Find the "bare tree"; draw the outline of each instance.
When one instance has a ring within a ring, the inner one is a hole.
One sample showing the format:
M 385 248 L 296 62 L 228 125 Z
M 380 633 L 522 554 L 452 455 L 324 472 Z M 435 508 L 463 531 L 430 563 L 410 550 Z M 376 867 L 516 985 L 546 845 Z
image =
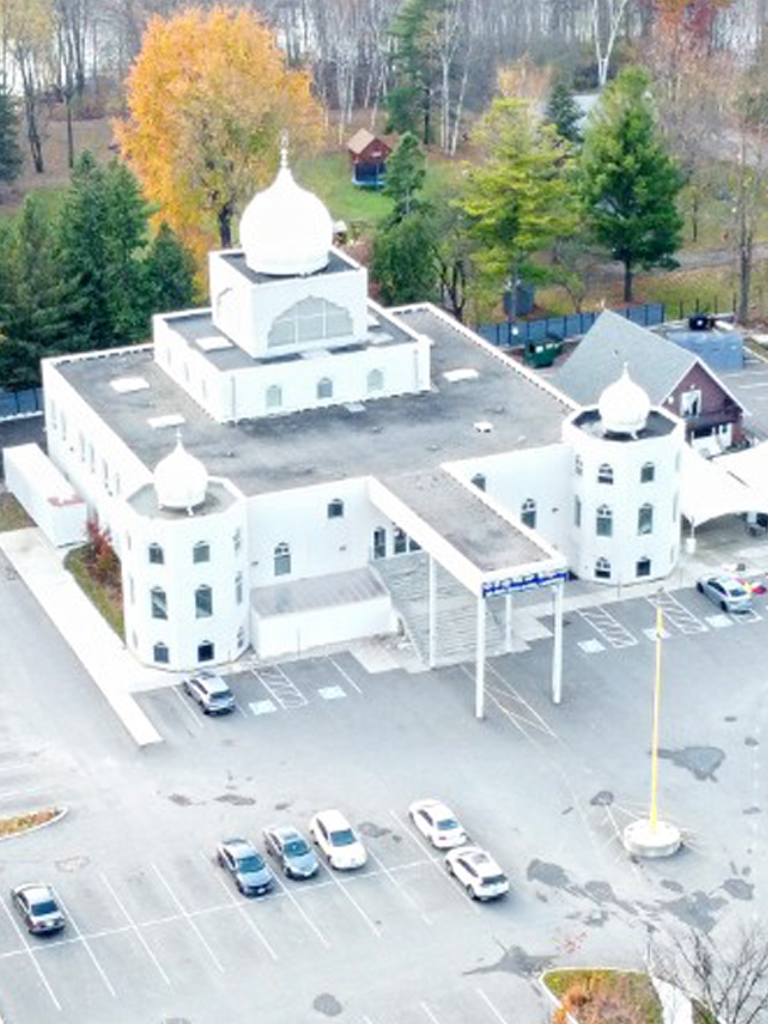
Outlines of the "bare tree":
M 707 934 L 692 928 L 681 937 L 675 937 L 663 949 L 654 951 L 652 970 L 662 979 L 674 985 L 691 999 L 698 1002 L 710 1019 L 721 1024 L 757 1024 L 768 1019 L 768 934 L 761 925 L 742 926 L 730 939 L 720 938 L 716 941 Z
M 627 8 L 628 0 L 591 0 L 591 19 L 592 34 L 596 57 L 599 88 L 603 88 L 607 82 L 611 57 Z

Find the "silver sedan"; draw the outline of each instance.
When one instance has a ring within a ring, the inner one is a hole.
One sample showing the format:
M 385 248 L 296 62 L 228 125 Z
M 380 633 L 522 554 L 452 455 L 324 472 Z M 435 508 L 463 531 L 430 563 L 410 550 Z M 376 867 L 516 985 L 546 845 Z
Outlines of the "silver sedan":
M 696 584 L 697 590 L 726 612 L 746 612 L 752 609 L 752 592 L 741 580 L 734 576 L 726 574 L 715 574 L 701 577 Z

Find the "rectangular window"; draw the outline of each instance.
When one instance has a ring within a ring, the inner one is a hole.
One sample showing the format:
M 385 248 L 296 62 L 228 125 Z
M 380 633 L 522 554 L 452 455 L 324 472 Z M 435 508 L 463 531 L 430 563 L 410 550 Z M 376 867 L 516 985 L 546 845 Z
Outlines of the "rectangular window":
M 235 580 L 235 595 L 237 605 L 242 604 L 243 600 L 243 578 L 241 573 L 237 573 Z
M 581 500 L 577 495 L 574 500 L 574 523 L 576 527 L 581 528 L 582 505 Z
M 212 591 L 210 587 L 206 586 L 197 587 L 195 594 L 195 608 L 196 618 L 210 617 L 213 613 L 212 604 Z
M 242 536 L 241 531 L 239 528 L 234 531 L 233 538 L 233 548 L 235 552 L 239 552 L 241 548 L 242 542 Z
M 695 389 L 691 389 L 680 395 L 680 413 L 683 418 L 693 418 L 698 417 L 701 413 L 701 391 Z
M 129 578 L 129 595 L 130 603 L 133 604 L 135 603 L 135 591 L 134 580 L 131 575 Z
M 198 542 L 193 549 L 193 563 L 202 563 L 210 561 L 210 545 L 206 542 Z
M 645 557 L 638 560 L 636 564 L 636 577 L 648 577 L 651 573 L 651 562 L 650 558 Z

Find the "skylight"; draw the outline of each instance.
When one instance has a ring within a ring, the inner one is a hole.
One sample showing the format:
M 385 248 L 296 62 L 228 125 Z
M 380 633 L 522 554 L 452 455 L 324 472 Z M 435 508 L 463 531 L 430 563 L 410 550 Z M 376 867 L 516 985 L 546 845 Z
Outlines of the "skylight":
M 478 370 L 471 368 L 457 368 L 459 369 L 450 370 L 443 373 L 443 377 L 450 382 L 457 382 L 465 380 L 477 379 L 479 376 Z
M 227 338 L 222 335 L 212 335 L 197 339 L 197 344 L 199 348 L 206 352 L 226 349 L 232 346 L 232 342 Z
M 160 429 L 182 425 L 186 422 L 184 416 L 179 414 L 167 414 L 162 416 L 152 417 L 147 420 L 152 429 Z

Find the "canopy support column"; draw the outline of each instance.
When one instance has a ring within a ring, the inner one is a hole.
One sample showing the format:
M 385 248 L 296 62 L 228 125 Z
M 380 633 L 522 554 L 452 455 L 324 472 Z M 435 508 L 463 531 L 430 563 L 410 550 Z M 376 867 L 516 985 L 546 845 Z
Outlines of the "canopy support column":
M 555 587 L 553 596 L 554 610 L 554 635 L 552 665 L 552 699 L 554 704 L 560 704 L 562 695 L 562 671 L 563 649 L 563 608 L 564 582 L 560 580 Z
M 436 659 L 437 632 L 437 606 L 436 563 L 431 553 L 428 557 L 428 664 L 430 669 L 434 667 Z
M 505 652 L 510 653 L 512 649 L 512 594 L 508 592 L 505 596 Z
M 482 720 L 485 716 L 484 706 L 485 701 L 485 598 L 481 595 L 477 597 L 476 616 L 477 621 L 476 630 L 476 660 L 475 683 L 475 717 Z

